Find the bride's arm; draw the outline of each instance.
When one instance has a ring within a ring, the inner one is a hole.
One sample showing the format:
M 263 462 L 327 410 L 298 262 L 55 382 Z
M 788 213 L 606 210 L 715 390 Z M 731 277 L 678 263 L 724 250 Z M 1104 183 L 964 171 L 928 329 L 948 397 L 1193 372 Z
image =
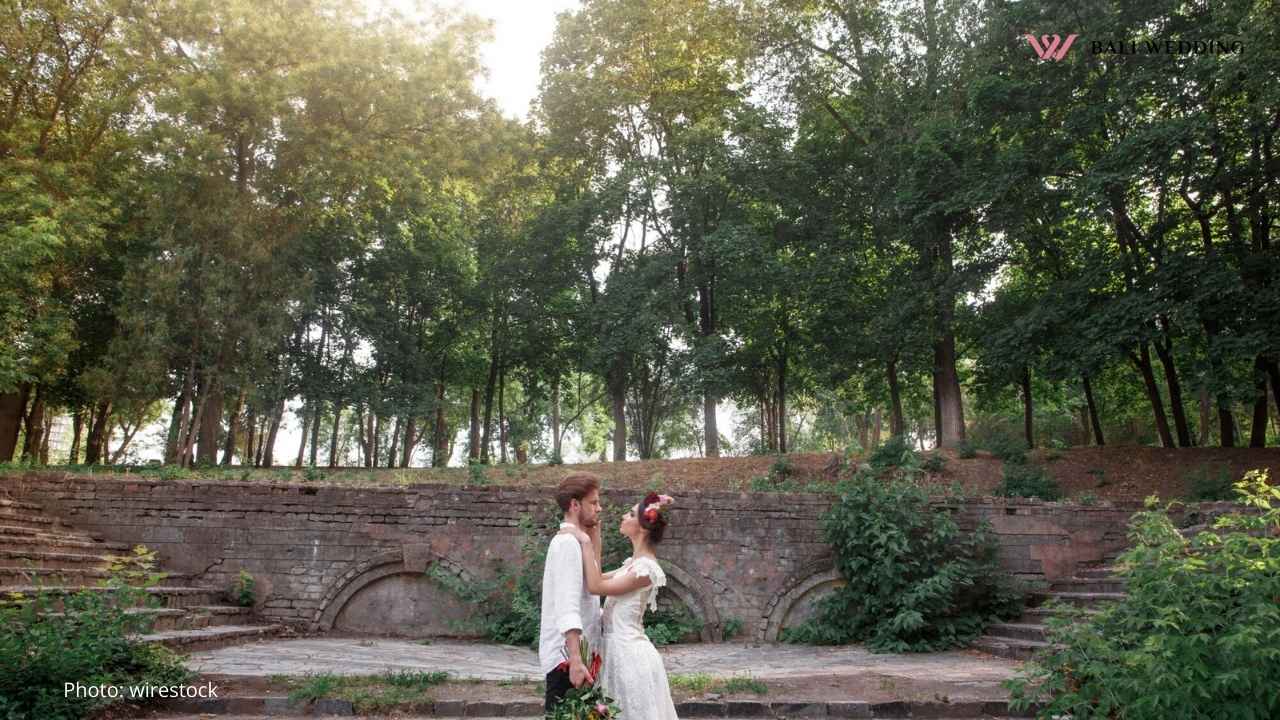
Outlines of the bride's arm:
M 640 577 L 627 573 L 618 574 L 618 570 L 612 571 L 606 575 L 601 573 L 597 558 L 597 554 L 588 538 L 583 544 L 583 556 L 584 573 L 588 590 L 591 594 L 605 596 L 613 596 L 625 594 L 639 588 L 648 586 L 652 583 L 648 577 Z

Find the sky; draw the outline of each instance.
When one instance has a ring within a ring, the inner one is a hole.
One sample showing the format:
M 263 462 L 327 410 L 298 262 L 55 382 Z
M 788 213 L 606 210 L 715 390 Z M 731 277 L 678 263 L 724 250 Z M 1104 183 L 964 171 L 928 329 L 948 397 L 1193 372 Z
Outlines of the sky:
M 541 50 L 550 43 L 554 31 L 556 13 L 580 8 L 580 0 L 453 0 L 438 2 L 442 7 L 453 7 L 494 21 L 494 40 L 483 49 L 484 64 L 489 68 L 489 77 L 479 84 L 483 94 L 494 99 L 505 114 L 523 119 L 527 117 L 529 103 L 537 93 L 540 78 Z M 414 0 L 366 0 L 371 7 L 384 6 L 410 14 L 415 4 Z

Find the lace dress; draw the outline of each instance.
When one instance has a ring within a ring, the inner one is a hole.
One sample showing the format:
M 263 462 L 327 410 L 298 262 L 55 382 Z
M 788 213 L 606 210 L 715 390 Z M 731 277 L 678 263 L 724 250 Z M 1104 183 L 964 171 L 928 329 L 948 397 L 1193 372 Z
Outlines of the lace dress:
M 644 633 L 642 621 L 646 606 L 656 610 L 658 590 L 666 584 L 665 574 L 655 560 L 645 557 L 626 559 L 615 575 L 628 572 L 640 577 L 649 577 L 652 584 L 619 596 L 611 596 L 606 599 L 601 620 L 604 643 L 603 663 L 601 669 L 602 687 L 606 694 L 617 700 L 623 720 L 678 720 L 672 700 L 666 671 L 659 653 Z

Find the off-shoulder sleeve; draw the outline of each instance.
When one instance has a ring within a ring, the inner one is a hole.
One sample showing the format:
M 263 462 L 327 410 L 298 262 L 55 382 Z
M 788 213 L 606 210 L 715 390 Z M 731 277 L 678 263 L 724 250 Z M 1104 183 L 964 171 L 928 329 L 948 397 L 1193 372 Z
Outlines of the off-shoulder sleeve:
M 665 574 L 656 560 L 645 557 L 641 557 L 634 560 L 631 564 L 631 572 L 638 577 L 649 577 L 651 584 L 649 588 L 648 607 L 652 610 L 657 610 L 657 597 L 659 589 L 665 586 L 666 582 Z

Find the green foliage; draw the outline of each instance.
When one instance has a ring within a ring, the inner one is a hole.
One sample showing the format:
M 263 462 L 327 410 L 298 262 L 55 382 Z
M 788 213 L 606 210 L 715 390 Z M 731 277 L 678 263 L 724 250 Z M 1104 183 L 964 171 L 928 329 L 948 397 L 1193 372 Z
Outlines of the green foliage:
M 1003 467 L 1003 480 L 995 493 L 1005 497 L 1037 498 L 1042 500 L 1051 501 L 1061 499 L 1063 494 L 1059 484 L 1040 466 L 1028 464 L 1015 464 L 1006 462 Z
M 1187 472 L 1182 478 L 1187 488 L 1186 499 L 1191 502 L 1204 502 L 1233 500 L 1237 495 L 1231 475 L 1230 468 L 1224 465 L 1203 464 Z
M 1098 498 L 1096 494 L 1091 492 L 1087 492 L 1078 496 L 1075 501 L 1084 506 L 1093 506 L 1097 504 Z
M 471 461 L 468 466 L 467 484 L 470 486 L 485 486 L 491 484 L 487 472 L 488 465 L 477 461 Z
M 152 622 L 145 616 L 125 612 L 129 606 L 157 607 L 159 601 L 143 589 L 164 577 L 154 571 L 154 553 L 139 546 L 131 555 L 114 559 L 109 567 L 110 577 L 98 584 L 103 590 L 82 590 L 68 595 L 42 589 L 28 594 L 10 592 L 0 610 L 0 717 L 69 720 L 88 717 L 116 701 L 108 698 L 82 698 L 64 694 L 64 683 L 80 683 L 86 686 L 118 686 L 124 699 L 129 700 L 127 686 L 184 684 L 193 678 L 177 655 L 163 647 L 143 644 L 130 636 L 149 632 Z
M 703 628 L 703 623 L 692 615 L 683 608 L 670 611 L 660 610 L 656 611 L 647 610 L 643 621 L 645 633 L 656 647 L 680 642 L 688 636 L 697 636 Z
M 706 673 L 694 673 L 690 674 L 678 673 L 674 673 L 669 676 L 669 684 L 672 689 L 685 690 L 692 692 L 702 692 L 710 687 L 714 683 L 714 678 L 710 675 Z
M 1266 718 L 1280 717 L 1280 697 L 1273 684 L 1280 675 L 1280 511 L 1280 488 L 1270 487 L 1265 472 L 1251 471 L 1234 487 L 1249 511 L 1219 516 L 1213 528 L 1190 539 L 1183 537 L 1154 497 L 1148 499 L 1147 510 L 1134 515 L 1129 526 L 1133 547 L 1119 558 L 1120 573 L 1127 579 L 1127 597 L 1091 616 L 1080 615 L 1051 619 L 1049 635 L 1053 645 L 1039 654 L 1023 675 L 1009 682 L 1012 708 L 1021 710 L 1036 701 L 1044 701 L 1038 717 L 1046 719 L 1068 715 L 1079 719 L 1170 720 L 1213 717 Z
M 921 464 L 922 469 L 930 473 L 941 473 L 945 470 L 946 464 L 946 458 L 939 453 L 931 453 L 926 456 Z
M 996 561 L 997 542 L 985 525 L 973 533 L 962 533 L 949 512 L 932 509 L 926 489 L 902 480 L 883 481 L 871 473 L 859 473 L 839 486 L 839 499 L 824 517 L 824 537 L 834 548 L 837 568 L 847 583 L 820 600 L 816 615 L 808 622 L 783 632 L 786 641 L 825 644 L 863 643 L 876 652 L 933 651 L 963 646 L 979 635 L 987 623 L 1014 615 L 1021 610 L 1021 596 Z
M 769 479 L 775 483 L 780 483 L 790 479 L 794 472 L 790 457 L 786 455 L 778 455 L 771 467 L 769 473 Z
M 868 461 L 872 468 L 878 469 L 918 467 L 919 463 L 918 455 L 904 436 L 898 435 L 891 438 L 876 448 L 869 458 Z
M 733 617 L 723 620 L 722 627 L 723 639 L 727 641 L 738 635 L 741 631 L 744 624 L 741 618 Z
M 244 607 L 252 607 L 255 603 L 255 582 L 251 574 L 241 568 L 236 580 L 233 584 L 231 594 L 238 604 Z
M 977 447 L 971 442 L 967 440 L 963 440 L 956 445 L 957 456 L 963 459 L 971 459 L 976 457 L 977 453 Z
M 723 687 L 725 693 L 751 693 L 759 695 L 764 695 L 768 693 L 768 686 L 763 682 L 751 677 L 737 676 L 725 680 Z
M 997 435 L 987 442 L 987 448 L 993 455 L 1007 464 L 1025 464 L 1027 460 L 1027 453 L 1029 449 L 1024 439 L 1008 435 Z

